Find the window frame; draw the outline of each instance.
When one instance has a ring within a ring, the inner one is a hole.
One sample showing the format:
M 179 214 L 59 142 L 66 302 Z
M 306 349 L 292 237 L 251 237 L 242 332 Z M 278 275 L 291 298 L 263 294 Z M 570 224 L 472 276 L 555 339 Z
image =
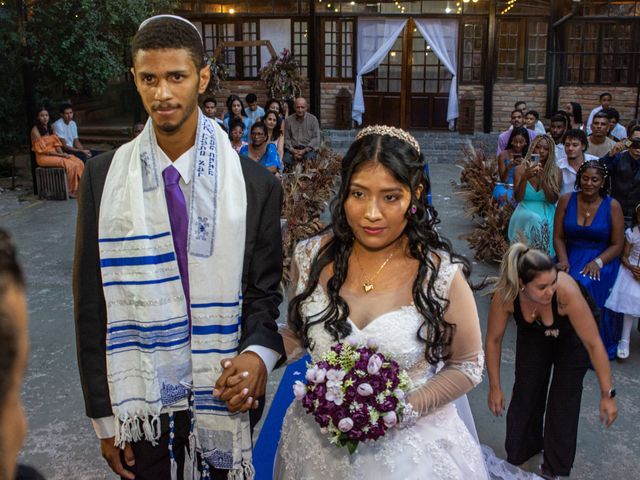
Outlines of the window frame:
M 351 82 L 355 81 L 356 73 L 356 49 L 357 23 L 355 18 L 351 17 L 342 17 L 330 16 L 320 18 L 319 27 L 321 39 L 320 46 L 320 56 L 321 60 L 320 71 L 320 82 Z M 336 46 L 336 69 L 339 75 L 335 77 L 326 76 L 325 59 L 325 51 L 326 47 L 325 36 L 325 26 L 326 22 L 336 22 L 337 26 L 336 36 L 337 40 Z M 351 22 L 351 76 L 346 76 L 342 75 L 343 61 L 343 23 Z
M 549 45 L 548 41 L 549 29 L 549 18 L 538 16 L 526 16 L 512 17 L 507 16 L 499 18 L 496 30 L 496 56 L 495 75 L 496 81 L 507 82 L 540 83 L 546 83 L 547 71 L 547 66 L 550 60 L 548 53 Z M 544 78 L 530 78 L 528 74 L 529 61 L 528 42 L 531 25 L 538 22 L 547 23 L 547 40 L 544 69 L 545 73 Z M 499 46 L 501 25 L 505 23 L 514 23 L 518 22 L 518 29 L 516 55 L 516 73 L 514 77 L 500 77 L 500 50 Z
M 483 29 L 482 36 L 482 45 L 480 53 L 484 60 L 485 54 L 488 47 L 488 23 L 486 17 L 474 17 L 472 18 L 461 18 L 459 26 L 459 49 L 458 53 L 459 65 L 457 78 L 459 79 L 458 84 L 461 85 L 483 85 L 485 82 L 487 71 L 486 61 L 481 62 L 480 71 L 480 80 L 464 80 L 464 40 L 465 42 L 464 29 L 466 24 L 481 25 Z
M 308 78 L 309 72 L 309 61 L 311 45 L 309 40 L 309 19 L 292 17 L 291 20 L 291 25 L 290 29 L 291 33 L 291 52 L 298 61 L 300 65 L 299 71 L 301 76 Z M 296 50 L 297 46 L 305 44 L 301 43 L 296 43 L 295 38 L 297 32 L 295 29 L 296 23 L 306 23 L 306 29 L 305 35 L 306 41 L 306 56 L 305 54 L 306 61 L 304 64 L 301 60 L 302 56 Z
M 234 51 L 235 65 L 235 77 L 228 77 L 229 81 L 259 80 L 259 71 L 262 65 L 261 58 L 261 48 L 257 47 L 232 47 Z M 205 35 L 207 25 L 215 25 L 217 31 L 220 25 L 234 25 L 234 33 L 232 41 L 244 41 L 244 23 L 254 23 L 256 39 L 260 39 L 260 25 L 259 18 L 253 17 L 240 17 L 231 19 L 226 17 L 208 19 L 202 22 L 203 41 L 205 46 L 205 50 L 208 55 L 212 55 L 213 51 L 207 50 L 206 43 L 210 37 L 216 46 L 219 42 L 219 37 L 211 37 Z M 256 63 L 256 76 L 245 75 L 245 49 L 255 49 Z

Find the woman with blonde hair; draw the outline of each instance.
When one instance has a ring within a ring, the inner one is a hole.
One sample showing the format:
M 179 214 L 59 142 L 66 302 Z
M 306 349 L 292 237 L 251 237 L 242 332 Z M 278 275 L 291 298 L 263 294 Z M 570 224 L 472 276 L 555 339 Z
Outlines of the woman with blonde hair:
M 508 462 L 518 466 L 543 450 L 542 474 L 548 479 L 558 475 L 569 475 L 575 456 L 583 379 L 591 361 L 596 373 L 601 391 L 600 418 L 608 428 L 617 417 L 617 409 L 609 364 L 593 313 L 593 304 L 579 284 L 569 275 L 556 269 L 551 258 L 544 252 L 530 248 L 523 243 L 514 243 L 503 257 L 499 279 L 496 283 L 490 308 L 486 341 L 486 362 L 490 386 L 488 405 L 494 415 L 501 416 L 505 408 L 505 399 L 500 380 L 501 346 L 509 317 L 513 315 L 517 328 L 515 380 L 507 416 L 507 429 L 505 445 Z
M 525 242 L 529 245 L 544 251 L 553 256 L 555 255 L 553 245 L 553 226 L 555 210 L 555 204 L 558 200 L 562 178 L 560 170 L 556 164 L 553 138 L 548 134 L 538 136 L 533 140 L 522 164 L 516 167 L 514 174 L 514 196 L 518 205 L 511 218 L 508 230 L 508 237 L 511 243 L 518 241 Z

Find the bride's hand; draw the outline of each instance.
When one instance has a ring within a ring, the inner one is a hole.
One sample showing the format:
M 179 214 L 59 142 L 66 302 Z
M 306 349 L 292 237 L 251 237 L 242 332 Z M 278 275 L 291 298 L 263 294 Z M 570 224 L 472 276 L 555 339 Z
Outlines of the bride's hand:
M 488 406 L 491 412 L 496 416 L 502 416 L 505 409 L 505 405 L 504 394 L 500 387 L 491 387 L 488 398 Z

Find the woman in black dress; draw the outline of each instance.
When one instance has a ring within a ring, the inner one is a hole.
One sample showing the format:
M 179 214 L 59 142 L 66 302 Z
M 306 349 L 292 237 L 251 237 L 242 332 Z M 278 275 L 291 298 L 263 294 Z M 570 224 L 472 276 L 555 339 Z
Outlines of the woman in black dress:
M 544 449 L 542 474 L 551 478 L 557 475 L 569 475 L 575 456 L 583 379 L 591 361 L 601 387 L 600 418 L 609 427 L 616 418 L 617 411 L 608 358 L 599 334 L 592 310 L 579 285 L 566 273 L 557 271 L 550 257 L 521 243 L 511 245 L 503 259 L 500 276 L 495 288 L 490 308 L 486 341 L 486 361 L 490 385 L 488 405 L 494 415 L 501 416 L 505 408 L 505 400 L 500 381 L 501 344 L 509 316 L 513 314 L 517 327 L 515 381 L 507 416 L 507 432 L 505 446 L 510 464 L 519 465 Z

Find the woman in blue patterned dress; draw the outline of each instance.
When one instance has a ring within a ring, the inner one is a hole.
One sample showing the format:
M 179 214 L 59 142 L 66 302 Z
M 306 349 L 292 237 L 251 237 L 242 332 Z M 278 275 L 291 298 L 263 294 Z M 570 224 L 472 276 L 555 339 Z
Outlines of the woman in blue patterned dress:
M 513 197 L 514 174 L 516 167 L 520 165 L 522 159 L 527 153 L 529 146 L 529 135 L 525 127 L 517 127 L 512 130 L 506 149 L 498 155 L 498 170 L 500 181 L 496 185 L 493 191 L 493 197 L 501 205 L 504 203 L 512 201 Z

